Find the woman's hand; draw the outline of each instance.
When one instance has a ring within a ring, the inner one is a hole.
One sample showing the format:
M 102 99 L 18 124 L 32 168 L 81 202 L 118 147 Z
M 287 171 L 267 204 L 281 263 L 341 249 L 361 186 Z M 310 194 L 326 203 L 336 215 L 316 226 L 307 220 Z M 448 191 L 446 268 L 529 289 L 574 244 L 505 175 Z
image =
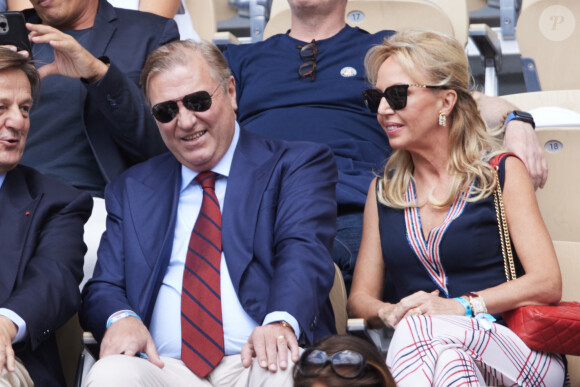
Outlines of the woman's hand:
M 396 328 L 397 324 L 404 318 L 413 315 L 423 314 L 432 315 L 465 315 L 465 309 L 460 303 L 453 299 L 448 299 L 439 297 L 439 289 L 429 293 L 422 291 L 417 292 L 404 298 L 398 303 L 394 305 L 386 304 L 377 312 L 382 321 L 389 327 Z
M 404 314 L 401 314 L 400 308 L 402 307 L 400 303 L 394 305 L 385 303 L 378 311 L 378 316 L 387 327 L 394 329 Z

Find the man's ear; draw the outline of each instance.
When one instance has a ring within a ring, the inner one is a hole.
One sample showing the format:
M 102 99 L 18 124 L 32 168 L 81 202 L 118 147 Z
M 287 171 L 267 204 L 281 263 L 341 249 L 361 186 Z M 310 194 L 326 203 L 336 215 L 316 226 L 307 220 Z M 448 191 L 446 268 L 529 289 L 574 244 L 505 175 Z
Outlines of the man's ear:
M 237 102 L 236 87 L 235 80 L 233 76 L 230 76 L 228 80 L 227 89 L 228 96 L 232 105 L 233 110 L 237 112 Z

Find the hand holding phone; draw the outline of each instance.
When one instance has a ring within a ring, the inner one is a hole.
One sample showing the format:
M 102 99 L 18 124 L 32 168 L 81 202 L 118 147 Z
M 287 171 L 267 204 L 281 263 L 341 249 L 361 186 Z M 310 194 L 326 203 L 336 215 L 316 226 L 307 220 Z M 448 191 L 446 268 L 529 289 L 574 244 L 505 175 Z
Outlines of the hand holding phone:
M 15 46 L 18 51 L 26 51 L 32 56 L 30 41 L 28 37 L 28 30 L 26 29 L 24 15 L 20 12 L 0 12 L 0 46 Z

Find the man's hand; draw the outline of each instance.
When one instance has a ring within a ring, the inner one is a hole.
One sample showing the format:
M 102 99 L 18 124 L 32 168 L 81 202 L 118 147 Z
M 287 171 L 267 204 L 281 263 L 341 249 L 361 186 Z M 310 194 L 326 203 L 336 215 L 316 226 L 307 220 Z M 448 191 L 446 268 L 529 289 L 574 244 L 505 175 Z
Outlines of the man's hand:
M 259 366 L 272 372 L 276 372 L 278 363 L 282 371 L 288 368 L 288 348 L 291 352 L 291 359 L 295 364 L 299 358 L 299 348 L 296 336 L 293 330 L 276 323 L 256 327 L 249 338 L 247 343 L 243 347 L 241 353 L 242 362 L 243 366 L 247 368 L 251 365 L 253 356 L 257 358 Z
M 8 318 L 0 315 L 0 372 L 5 368 L 11 372 L 15 372 L 15 356 L 14 351 L 12 347 L 12 341 L 16 336 L 18 331 L 16 325 Z
M 544 154 L 531 125 L 517 120 L 511 120 L 504 130 L 504 140 L 503 144 L 506 149 L 516 154 L 525 163 L 535 188 L 543 187 L 547 179 L 548 173 L 548 169 Z M 511 112 L 518 109 L 517 107 L 501 97 L 491 97 L 476 91 L 471 93 L 476 101 L 481 114 L 488 128 L 495 128 L 503 124 L 503 119 Z
M 515 153 L 524 163 L 532 180 L 533 185 L 535 189 L 544 187 L 548 176 L 548 166 L 541 146 L 531 125 L 527 123 L 517 120 L 511 120 L 505 129 L 504 140 L 504 147 L 511 152 Z
M 54 50 L 54 61 L 39 68 L 39 73 L 42 79 L 49 75 L 58 74 L 73 78 L 82 78 L 86 79 L 91 83 L 98 81 L 105 75 L 108 70 L 108 66 L 95 57 L 78 43 L 73 37 L 47 25 L 26 23 L 26 27 L 31 31 L 29 35 L 30 40 L 34 43 L 48 43 Z
M 128 356 L 134 356 L 139 352 L 145 353 L 148 357 L 149 361 L 160 368 L 164 368 L 164 364 L 160 359 L 153 340 L 148 330 L 140 319 L 131 316 L 119 320 L 111 324 L 106 331 L 101 344 L 100 353 L 100 358 L 116 354 L 124 354 Z

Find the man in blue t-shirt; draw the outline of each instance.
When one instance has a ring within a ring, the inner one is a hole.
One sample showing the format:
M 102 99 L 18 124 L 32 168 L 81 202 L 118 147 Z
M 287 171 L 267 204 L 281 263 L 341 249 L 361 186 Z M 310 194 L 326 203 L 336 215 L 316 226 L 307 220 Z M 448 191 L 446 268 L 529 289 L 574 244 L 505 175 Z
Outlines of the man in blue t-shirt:
M 245 129 L 268 136 L 288 140 L 305 140 L 324 143 L 330 146 L 334 153 L 339 173 L 337 188 L 337 234 L 334 245 L 334 260 L 341 268 L 348 291 L 361 239 L 364 204 L 369 185 L 375 173 L 380 173 L 391 151 L 387 137 L 378 123 L 376 115 L 369 112 L 363 102 L 362 91 L 369 88 L 364 71 L 364 57 L 369 48 L 391 35 L 395 31 L 383 31 L 373 34 L 345 25 L 346 0 L 288 0 L 292 11 L 291 28 L 286 34 L 278 34 L 262 42 L 249 45 L 229 45 L 224 53 L 235 78 L 238 104 L 238 120 Z M 510 130 L 517 144 L 511 148 L 525 160 L 537 158 L 539 146 L 519 149 L 520 144 L 530 141 L 530 134 L 535 138 L 530 125 L 512 121 L 514 127 L 521 126 L 520 130 Z M 494 103 L 490 116 L 499 118 L 516 107 Z M 545 175 L 546 169 L 538 168 L 536 175 Z M 524 142 L 520 139 L 521 133 L 525 134 Z

